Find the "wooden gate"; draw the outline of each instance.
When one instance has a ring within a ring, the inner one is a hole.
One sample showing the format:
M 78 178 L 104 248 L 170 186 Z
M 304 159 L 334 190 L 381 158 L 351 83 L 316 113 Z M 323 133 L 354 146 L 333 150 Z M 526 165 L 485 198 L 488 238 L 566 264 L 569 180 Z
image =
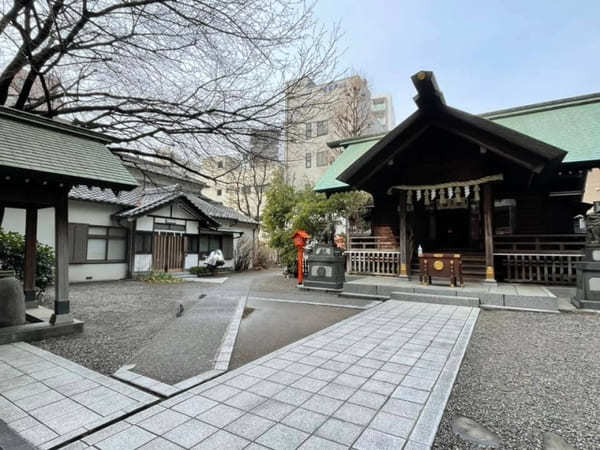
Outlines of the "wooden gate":
M 161 232 L 163 233 L 154 233 L 153 242 L 153 270 L 169 272 L 179 272 L 183 271 L 184 263 L 184 238 L 183 234 Z

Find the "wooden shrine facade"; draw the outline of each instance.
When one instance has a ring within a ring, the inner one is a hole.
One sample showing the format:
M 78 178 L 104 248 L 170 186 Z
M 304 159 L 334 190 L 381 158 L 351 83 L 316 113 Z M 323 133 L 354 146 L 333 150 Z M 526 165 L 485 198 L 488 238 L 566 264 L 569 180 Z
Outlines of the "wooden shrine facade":
M 591 207 L 581 202 L 587 173 L 592 163 L 562 163 L 567 152 L 485 119 L 447 106 L 431 72 L 420 72 L 412 77 L 418 93 L 415 100 L 419 109 L 351 164 L 337 179 L 356 189 L 365 190 L 373 195 L 374 205 L 371 215 L 371 236 L 351 237 L 347 252 L 349 272 L 408 277 L 418 271 L 417 250 L 420 246 L 424 252 L 454 252 L 462 255 L 466 280 L 475 279 L 566 284 L 575 283 L 575 263 L 581 259 L 585 235 L 578 227 L 577 217 Z

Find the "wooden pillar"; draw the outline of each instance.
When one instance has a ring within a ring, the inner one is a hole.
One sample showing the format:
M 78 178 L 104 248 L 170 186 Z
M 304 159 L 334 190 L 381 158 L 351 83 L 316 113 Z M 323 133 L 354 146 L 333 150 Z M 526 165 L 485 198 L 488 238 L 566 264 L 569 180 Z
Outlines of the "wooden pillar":
M 485 252 L 486 276 L 485 281 L 490 282 L 495 282 L 494 258 L 493 253 L 494 253 L 493 238 L 493 200 L 492 185 L 488 183 L 483 185 L 483 204 L 484 226 Z
M 408 261 L 407 225 L 407 216 L 406 195 L 406 191 L 401 191 L 398 205 L 399 225 L 399 236 L 400 258 L 400 269 L 399 278 L 409 279 L 409 269 L 410 261 Z
M 26 208 L 25 246 L 24 265 L 24 291 L 26 307 L 33 307 L 37 306 L 35 289 L 37 264 L 36 257 L 37 228 L 38 212 L 36 207 L 31 206 Z
M 136 235 L 135 237 L 136 223 L 137 222 L 135 219 L 129 222 L 127 251 L 128 267 L 127 275 L 131 280 L 134 276 L 135 270 L 135 245 Z
M 55 303 L 54 308 L 55 312 L 51 322 L 54 324 L 72 322 L 72 317 L 70 313 L 69 296 L 69 282 L 68 277 L 69 261 L 68 222 L 68 191 L 64 190 L 58 193 L 58 198 L 55 207 L 55 256 L 56 260 L 55 269 Z

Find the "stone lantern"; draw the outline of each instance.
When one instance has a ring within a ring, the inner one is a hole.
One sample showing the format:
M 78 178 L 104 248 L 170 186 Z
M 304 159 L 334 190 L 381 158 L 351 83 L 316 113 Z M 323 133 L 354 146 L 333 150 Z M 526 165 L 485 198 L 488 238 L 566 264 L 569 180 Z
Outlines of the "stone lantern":
M 594 207 L 594 212 L 586 217 L 586 230 L 587 234 L 583 261 L 577 264 L 577 289 L 573 302 L 577 307 L 600 310 L 600 202 L 595 202 Z

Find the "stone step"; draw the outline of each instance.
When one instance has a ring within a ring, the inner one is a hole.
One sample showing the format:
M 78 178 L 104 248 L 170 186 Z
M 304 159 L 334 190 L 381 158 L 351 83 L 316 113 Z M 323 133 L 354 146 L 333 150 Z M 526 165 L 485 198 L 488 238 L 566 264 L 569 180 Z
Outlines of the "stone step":
M 472 297 L 452 295 L 446 295 L 430 293 L 423 293 L 400 291 L 391 292 L 391 299 L 396 300 L 426 303 L 474 307 L 479 307 L 479 297 Z
M 198 276 L 187 272 L 175 272 L 170 274 L 175 278 L 195 278 Z

